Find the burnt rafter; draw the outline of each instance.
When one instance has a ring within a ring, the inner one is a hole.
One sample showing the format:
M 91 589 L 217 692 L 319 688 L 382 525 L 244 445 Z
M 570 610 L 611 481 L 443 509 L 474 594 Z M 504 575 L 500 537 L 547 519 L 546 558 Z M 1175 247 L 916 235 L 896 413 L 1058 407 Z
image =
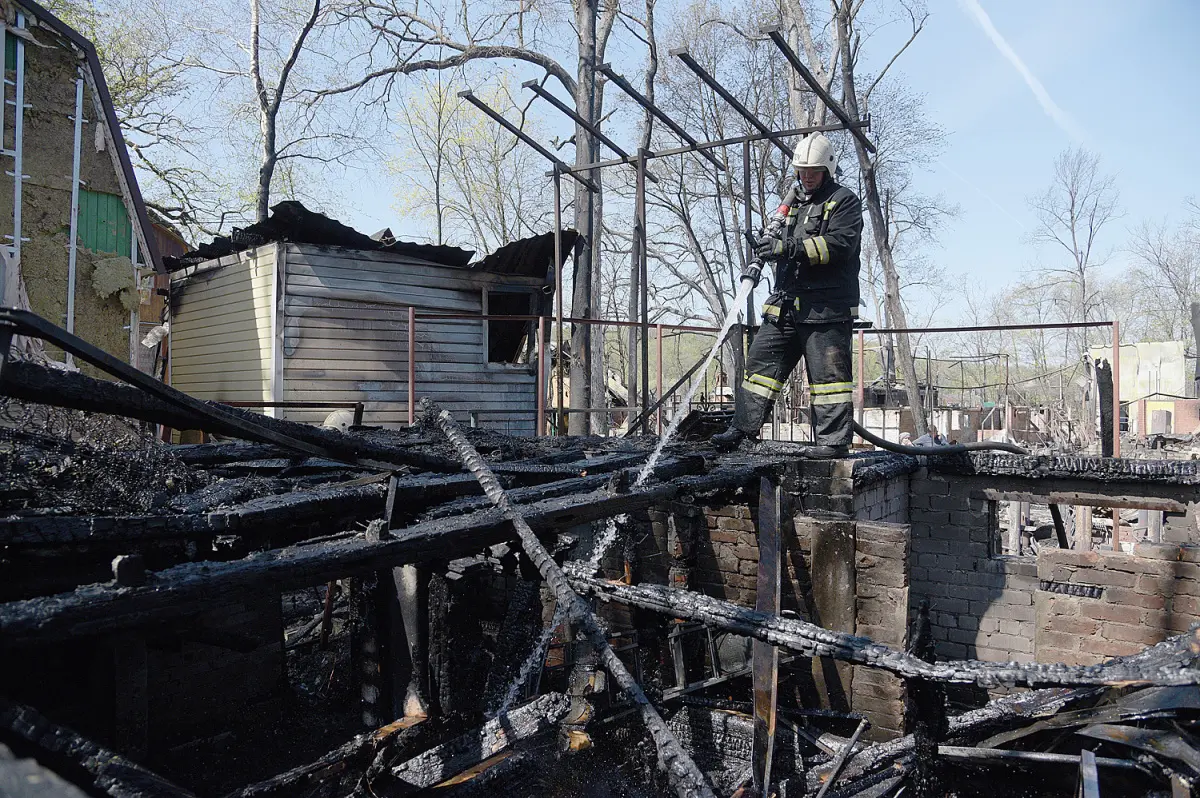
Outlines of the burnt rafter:
M 370 541 L 360 534 L 349 534 L 317 542 L 264 551 L 237 561 L 188 563 L 151 574 L 145 587 L 123 589 L 111 584 L 86 585 L 71 592 L 0 605 L 0 648 L 111 631 L 200 612 L 213 594 L 230 598 L 260 590 L 265 585 L 289 589 L 395 566 L 474 555 L 483 548 L 512 539 L 512 529 L 499 510 L 488 508 L 463 515 L 413 524 L 385 540 Z M 654 482 L 620 493 L 602 489 L 532 502 L 523 512 L 528 523 L 541 530 L 587 522 L 648 507 L 663 500 L 710 491 L 741 487 L 758 475 L 781 467 L 775 461 L 720 466 L 707 473 L 677 477 L 668 483 Z
M 659 761 L 677 794 L 683 798 L 715 796 L 703 773 L 667 726 L 642 689 L 615 652 L 602 625 L 590 608 L 572 589 L 566 575 L 538 539 L 524 516 L 510 502 L 487 464 L 461 433 L 449 413 L 436 411 L 428 400 L 424 400 L 425 413 L 436 418 L 436 422 L 454 446 L 468 469 L 476 476 L 487 495 L 515 528 L 525 552 L 546 581 L 558 601 L 567 608 L 568 614 L 600 655 L 600 661 L 626 695 L 635 705 L 655 744 Z
M 1100 665 L 1080 666 L 1034 663 L 994 663 L 968 660 L 931 663 L 914 656 L 854 635 L 828 630 L 810 623 L 755 610 L 690 591 L 650 584 L 631 586 L 589 578 L 571 578 L 571 585 L 582 594 L 704 623 L 812 657 L 825 657 L 875 667 L 903 677 L 954 683 L 971 683 L 986 687 L 1005 685 L 1039 686 L 1124 685 L 1200 685 L 1200 669 L 1178 659 L 1151 664 L 1118 660 Z M 1154 647 L 1163 651 L 1187 651 L 1189 644 L 1200 640 L 1195 633 L 1174 638 Z

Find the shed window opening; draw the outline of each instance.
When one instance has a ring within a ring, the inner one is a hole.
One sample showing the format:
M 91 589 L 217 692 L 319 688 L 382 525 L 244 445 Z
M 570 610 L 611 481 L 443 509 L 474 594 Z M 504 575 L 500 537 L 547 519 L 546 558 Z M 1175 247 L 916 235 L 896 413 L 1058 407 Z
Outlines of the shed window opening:
M 498 364 L 527 364 L 532 363 L 535 323 L 529 320 L 509 320 L 490 318 L 484 323 L 487 331 L 487 362 Z M 534 304 L 535 296 L 533 292 L 490 290 L 485 292 L 484 314 L 490 317 L 501 316 L 530 316 L 535 314 Z

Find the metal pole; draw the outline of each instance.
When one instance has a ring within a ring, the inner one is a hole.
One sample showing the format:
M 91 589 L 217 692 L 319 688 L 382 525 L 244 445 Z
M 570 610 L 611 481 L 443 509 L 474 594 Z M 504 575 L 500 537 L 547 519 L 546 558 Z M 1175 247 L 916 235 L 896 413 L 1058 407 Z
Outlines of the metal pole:
M 546 376 L 545 343 L 545 321 L 544 317 L 538 320 L 537 402 L 537 412 L 535 437 L 545 435 Z
M 83 96 L 84 82 L 82 78 L 76 78 L 76 96 L 74 118 L 73 162 L 72 175 L 70 222 L 68 249 L 68 273 L 66 323 L 65 327 L 68 332 L 74 333 L 76 267 L 79 205 L 81 146 L 83 115 Z M 65 360 L 69 364 L 73 364 L 73 356 L 67 353 Z
M 1121 457 L 1120 444 L 1120 330 L 1119 321 L 1115 320 L 1112 323 L 1112 368 L 1113 390 L 1113 458 Z M 1114 542 L 1118 521 L 1118 516 L 1114 510 Z
M 830 110 L 851 132 L 869 152 L 876 153 L 876 148 L 855 124 L 841 106 L 828 92 L 800 60 L 787 42 L 779 27 L 761 29 L 761 32 L 767 34 L 802 78 Z
M 744 224 L 745 230 L 750 230 L 752 226 L 752 189 L 750 159 L 751 151 L 750 142 L 743 142 L 743 180 L 744 202 Z M 753 290 L 746 297 L 746 323 L 748 327 L 752 327 L 754 322 L 753 309 Z M 746 263 L 750 262 L 754 255 L 747 239 L 745 244 L 746 252 Z
M 649 422 L 647 410 L 650 406 L 649 395 L 649 363 L 648 264 L 645 193 L 646 189 L 646 149 L 638 149 L 635 214 L 635 245 L 639 250 L 638 259 L 640 271 L 641 309 L 641 367 L 642 433 L 649 433 Z
M 563 427 L 564 393 L 563 317 L 562 278 L 563 258 L 562 253 L 561 174 L 557 166 L 553 172 L 554 206 L 555 305 L 556 343 L 556 395 L 556 407 L 555 418 L 556 432 Z
M 627 95 L 661 121 L 681 139 L 693 147 L 698 147 L 702 144 L 694 138 L 668 115 L 638 91 L 621 76 L 612 70 L 610 64 L 602 64 L 595 67 L 596 71 L 600 72 Z M 723 171 L 725 167 L 713 154 L 706 149 L 697 149 L 700 155 L 708 160 L 719 171 Z
M 12 175 L 14 179 L 13 218 L 13 240 L 12 247 L 15 267 L 19 269 L 21 264 L 23 175 L 23 136 L 25 100 L 24 95 L 25 69 L 24 40 L 18 35 L 15 39 L 16 47 L 15 94 L 13 168 Z M 25 15 L 18 11 L 16 18 L 18 30 L 25 28 Z
M 661 402 L 663 395 L 663 328 L 662 324 L 656 324 L 657 367 L 656 401 Z M 657 432 L 661 435 L 663 428 L 663 410 L 660 405 L 657 415 Z
M 858 419 L 860 426 L 865 426 L 865 380 L 864 359 L 865 337 L 864 330 L 860 329 L 858 333 L 858 352 L 857 387 Z M 884 434 L 886 437 L 886 416 L 887 410 L 885 405 L 884 412 Z M 863 440 L 859 436 L 860 443 Z
M 410 426 L 416 424 L 415 391 L 415 357 L 416 353 L 415 340 L 416 330 L 415 307 L 409 305 L 408 310 L 408 362 L 407 366 L 408 372 L 407 400 L 408 406 L 408 422 Z
M 740 115 L 784 153 L 790 159 L 793 155 L 793 149 L 789 146 L 751 111 L 747 108 L 714 77 L 695 61 L 686 48 L 671 49 L 670 54 L 678 58 L 696 75 L 728 104 L 737 111 Z
M 140 303 L 138 259 L 139 255 L 137 228 L 137 215 L 131 215 L 131 260 L 134 283 L 134 306 L 130 313 L 130 332 L 129 336 L 130 364 L 136 368 L 138 366 L 139 338 Z

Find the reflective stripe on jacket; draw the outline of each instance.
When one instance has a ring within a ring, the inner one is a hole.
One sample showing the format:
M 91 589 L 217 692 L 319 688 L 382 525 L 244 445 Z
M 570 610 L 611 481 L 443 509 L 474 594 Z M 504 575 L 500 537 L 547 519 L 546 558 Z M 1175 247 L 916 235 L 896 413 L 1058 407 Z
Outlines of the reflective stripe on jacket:
M 853 318 L 860 303 L 859 284 L 861 235 L 863 226 L 861 203 L 854 193 L 830 178 L 809 197 L 798 196 L 797 203 L 788 210 L 787 237 L 798 239 L 797 257 L 776 262 L 775 291 L 793 298 L 797 323 L 841 321 Z

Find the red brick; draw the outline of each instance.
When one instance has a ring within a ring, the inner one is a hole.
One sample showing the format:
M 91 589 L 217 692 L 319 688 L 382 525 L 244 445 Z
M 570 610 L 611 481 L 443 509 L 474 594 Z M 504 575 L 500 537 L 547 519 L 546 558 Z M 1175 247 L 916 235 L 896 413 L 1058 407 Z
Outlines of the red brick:
M 1101 556 L 1099 552 L 1091 550 L 1084 551 L 1064 549 L 1048 549 L 1039 553 L 1038 558 L 1039 566 L 1044 562 L 1051 566 L 1060 565 L 1083 568 L 1095 568 L 1101 561 Z
M 708 533 L 709 540 L 715 543 L 737 544 L 739 542 L 737 533 L 732 531 L 723 531 L 715 530 Z
M 1106 640 L 1100 637 L 1084 638 L 1081 647 L 1082 652 L 1086 654 L 1093 654 L 1105 657 L 1115 657 L 1131 655 L 1140 652 L 1145 646 L 1136 643 Z
M 1079 615 L 1082 606 L 1079 598 L 1056 594 L 1042 594 L 1042 605 L 1047 616 L 1063 616 L 1074 617 Z
M 1140 607 L 1145 609 L 1158 610 L 1164 609 L 1166 605 L 1165 597 L 1161 595 L 1145 594 L 1138 593 L 1133 590 L 1122 588 L 1110 588 L 1105 591 L 1105 600 L 1117 605 L 1122 605 Z
M 1088 601 L 1080 603 L 1081 616 L 1106 621 L 1112 621 L 1123 623 L 1135 624 L 1140 622 L 1144 612 L 1142 608 L 1116 605 L 1098 601 Z
M 1045 647 L 1039 646 L 1037 653 L 1037 661 L 1049 663 L 1061 663 L 1069 665 L 1082 664 L 1080 652 L 1050 647 Z
M 1172 596 L 1171 603 L 1172 611 L 1177 614 L 1184 614 L 1196 617 L 1200 617 L 1200 597 L 1181 595 Z
M 1161 642 L 1167 637 L 1162 630 L 1147 626 L 1139 625 L 1130 625 L 1107 622 L 1103 626 L 1102 635 L 1109 640 L 1136 643 L 1143 647 Z
M 1076 618 L 1061 616 L 1052 616 L 1049 620 L 1047 627 L 1048 631 L 1080 635 L 1092 635 L 1099 629 L 1100 625 L 1097 621 L 1084 618 Z
M 1076 635 L 1044 630 L 1037 630 L 1036 637 L 1037 650 L 1041 650 L 1042 647 L 1049 647 L 1069 651 L 1077 650 L 1080 638 Z

